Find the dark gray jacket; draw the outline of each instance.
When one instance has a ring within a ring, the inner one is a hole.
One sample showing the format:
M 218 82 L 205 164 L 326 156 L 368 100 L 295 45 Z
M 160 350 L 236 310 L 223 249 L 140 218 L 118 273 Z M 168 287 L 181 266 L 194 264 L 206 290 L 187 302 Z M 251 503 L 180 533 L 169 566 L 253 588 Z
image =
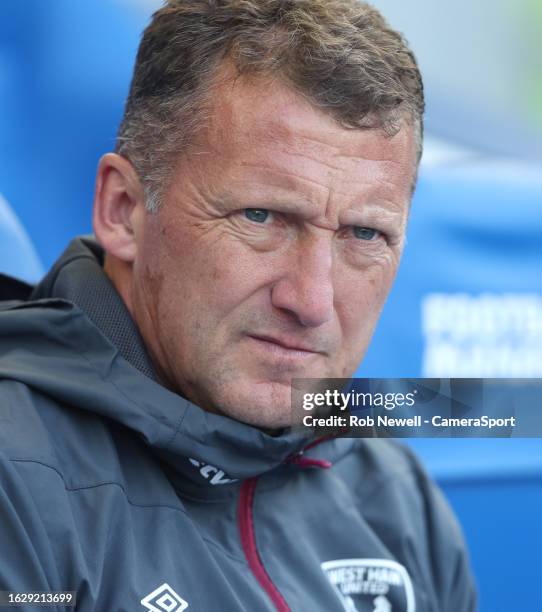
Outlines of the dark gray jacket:
M 291 610 L 299 612 L 469 612 L 475 609 L 475 597 L 461 533 L 441 494 L 408 450 L 390 441 L 338 439 L 311 442 L 291 432 L 274 438 L 252 427 L 204 411 L 158 384 L 138 334 L 121 300 L 101 270 L 101 249 L 90 239 L 76 240 L 42 283 L 35 290 L 5 278 L 0 285 L 0 313 L 0 591 L 76 591 L 78 612 L 171 611 L 215 612 Z M 38 609 L 28 605 L 17 610 Z

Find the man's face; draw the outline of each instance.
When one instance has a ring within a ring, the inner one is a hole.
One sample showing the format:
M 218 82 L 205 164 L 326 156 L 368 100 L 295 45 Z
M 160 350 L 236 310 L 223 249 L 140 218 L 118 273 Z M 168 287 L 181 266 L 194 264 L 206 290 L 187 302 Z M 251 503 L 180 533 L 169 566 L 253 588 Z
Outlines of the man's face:
M 220 85 L 212 120 L 195 151 L 179 160 L 174 179 L 158 214 L 146 214 L 132 275 L 133 312 L 163 382 L 204 408 L 259 427 L 274 428 L 290 424 L 290 385 L 293 378 L 339 378 L 351 376 L 365 352 L 395 274 L 401 254 L 415 168 L 415 152 L 411 128 L 404 127 L 391 139 L 379 130 L 347 130 L 287 88 L 238 80 Z

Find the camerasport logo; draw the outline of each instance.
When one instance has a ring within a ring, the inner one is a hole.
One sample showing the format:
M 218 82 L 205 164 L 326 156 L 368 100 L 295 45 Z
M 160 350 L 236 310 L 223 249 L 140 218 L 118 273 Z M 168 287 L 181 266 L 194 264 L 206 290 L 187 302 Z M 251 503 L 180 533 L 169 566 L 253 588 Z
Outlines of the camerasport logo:
M 415 612 L 415 600 L 412 582 L 404 566 L 394 561 L 385 559 L 342 559 L 323 562 L 321 566 L 323 571 L 335 589 L 344 607 L 345 612 Z
M 163 583 L 163 584 L 143 598 L 140 603 L 150 612 L 182 612 L 188 608 L 189 604 L 176 593 L 167 583 Z

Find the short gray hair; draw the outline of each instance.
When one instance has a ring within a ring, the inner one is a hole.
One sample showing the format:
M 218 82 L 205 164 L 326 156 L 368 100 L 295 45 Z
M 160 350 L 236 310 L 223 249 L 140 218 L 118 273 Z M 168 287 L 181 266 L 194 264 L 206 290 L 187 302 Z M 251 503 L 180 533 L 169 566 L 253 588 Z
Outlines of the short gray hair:
M 355 0 L 169 0 L 154 15 L 144 33 L 139 47 L 130 90 L 117 141 L 117 152 L 131 161 L 144 185 L 147 209 L 156 211 L 169 184 L 178 156 L 190 146 L 196 132 L 203 125 L 212 101 L 213 79 L 225 61 L 231 61 L 239 75 L 274 75 L 337 120 L 345 129 L 381 128 L 390 136 L 397 133 L 403 120 L 414 126 L 419 161 L 422 149 L 424 98 L 422 79 L 414 56 L 401 34 L 390 28 L 379 12 L 368 4 Z

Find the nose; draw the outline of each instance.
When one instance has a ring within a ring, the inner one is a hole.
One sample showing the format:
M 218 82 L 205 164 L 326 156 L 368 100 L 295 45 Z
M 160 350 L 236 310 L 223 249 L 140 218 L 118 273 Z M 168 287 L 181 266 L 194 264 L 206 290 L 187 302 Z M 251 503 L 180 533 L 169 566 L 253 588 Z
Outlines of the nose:
M 327 235 L 307 237 L 296 245 L 290 248 L 285 258 L 282 277 L 272 286 L 271 300 L 274 307 L 286 312 L 295 317 L 300 324 L 306 327 L 317 327 L 332 319 L 334 311 L 333 263 L 332 242 Z

